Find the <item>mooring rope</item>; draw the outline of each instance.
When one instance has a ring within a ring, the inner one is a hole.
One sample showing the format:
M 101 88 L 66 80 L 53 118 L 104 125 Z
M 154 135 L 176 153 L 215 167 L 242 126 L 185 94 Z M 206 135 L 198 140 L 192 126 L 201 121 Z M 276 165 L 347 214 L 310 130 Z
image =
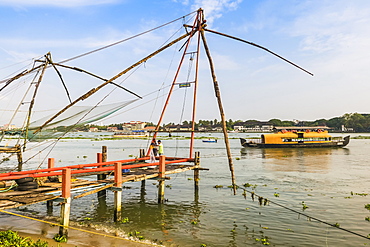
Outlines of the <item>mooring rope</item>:
M 355 232 L 341 227 L 337 224 L 333 224 L 317 218 L 318 217 L 313 217 L 309 215 L 298 211 L 294 209 L 288 207 L 276 202 L 272 201 L 271 200 L 258 195 L 253 191 L 249 191 L 249 190 L 243 188 L 243 190 L 251 194 L 252 199 L 254 202 L 254 196 L 258 197 L 258 202 L 259 200 L 260 205 L 265 205 L 268 203 L 270 203 L 280 207 L 298 214 L 298 215 L 302 215 L 307 217 L 307 218 L 311 220 L 311 219 L 315 220 L 319 222 L 335 228 L 339 229 L 366 239 L 369 240 L 370 240 L 370 238 L 361 234 Z

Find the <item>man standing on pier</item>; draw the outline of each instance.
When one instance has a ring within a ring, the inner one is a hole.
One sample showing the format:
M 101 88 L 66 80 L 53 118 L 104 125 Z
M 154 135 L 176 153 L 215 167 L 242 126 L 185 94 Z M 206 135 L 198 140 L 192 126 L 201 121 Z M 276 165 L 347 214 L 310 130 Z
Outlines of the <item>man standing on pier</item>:
M 158 141 L 158 153 L 159 155 L 163 155 L 164 154 L 163 149 L 163 145 L 159 139 Z

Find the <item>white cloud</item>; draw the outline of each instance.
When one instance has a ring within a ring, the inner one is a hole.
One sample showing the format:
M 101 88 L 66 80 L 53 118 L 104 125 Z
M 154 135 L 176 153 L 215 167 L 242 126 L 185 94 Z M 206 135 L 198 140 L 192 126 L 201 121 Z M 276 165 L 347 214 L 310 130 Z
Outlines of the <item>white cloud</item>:
M 23 7 L 26 6 L 38 6 L 36 7 L 43 6 L 48 6 L 67 7 L 79 7 L 84 6 L 99 5 L 110 4 L 114 3 L 121 2 L 120 0 L 0 0 L 0 5 L 5 6 Z
M 201 8 L 203 8 L 208 23 L 210 24 L 216 19 L 220 18 L 224 12 L 234 10 L 238 8 L 238 5 L 244 0 L 194 0 L 193 4 L 191 4 L 191 10 L 195 10 Z M 174 0 L 174 2 L 180 2 L 185 5 L 190 5 L 189 0 Z

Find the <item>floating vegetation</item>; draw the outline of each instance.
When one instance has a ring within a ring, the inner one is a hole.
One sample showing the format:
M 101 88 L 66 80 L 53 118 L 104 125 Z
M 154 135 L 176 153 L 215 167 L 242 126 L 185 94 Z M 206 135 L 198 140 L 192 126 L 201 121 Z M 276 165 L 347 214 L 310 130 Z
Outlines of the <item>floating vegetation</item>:
M 366 222 L 367 221 L 370 221 L 370 217 L 365 217 Z
M 307 209 L 308 207 L 305 203 L 303 200 L 302 203 L 301 202 L 303 210 Z
M 280 197 L 280 194 L 275 192 L 274 195 L 276 197 Z
M 145 238 L 141 235 L 138 235 L 142 232 L 136 231 L 132 231 L 134 232 L 129 232 L 128 235 L 130 237 L 135 237 L 140 240 L 142 240 Z
M 39 239 L 35 242 L 29 238 L 27 236 L 26 238 L 19 236 L 17 232 L 14 232 L 10 230 L 6 230 L 8 231 L 0 231 L 0 246 L 5 247 L 13 247 L 17 246 L 21 247 L 48 247 L 48 243 L 46 241 L 42 241 Z
M 55 234 L 53 238 L 56 242 L 65 243 L 67 242 L 67 237 L 63 235 Z
M 193 225 L 197 225 L 199 223 L 195 220 L 192 220 L 191 223 Z
M 193 178 L 188 178 L 188 180 L 193 180 Z
M 129 223 L 129 219 L 130 218 L 126 217 L 124 218 L 120 221 L 120 222 L 124 224 Z
M 340 227 L 340 224 L 339 223 L 335 223 L 334 226 L 336 227 Z
M 266 237 L 264 237 L 260 239 L 259 238 L 255 238 L 256 243 L 257 242 L 260 242 L 264 245 L 270 245 L 269 241 L 268 243 L 268 238 Z
M 365 193 L 355 193 L 355 195 L 363 196 L 367 196 L 369 194 Z
M 223 185 L 215 185 L 214 188 L 223 188 Z
M 250 188 L 254 189 L 259 185 L 255 184 L 255 185 L 249 183 L 245 183 L 244 185 L 243 183 L 243 186 L 249 188 L 247 187 L 252 187 Z
M 240 158 L 238 157 L 234 158 L 237 160 L 240 160 Z
M 171 188 L 172 188 L 172 185 L 168 185 L 168 184 L 164 187 Z
M 370 210 L 370 204 L 366 204 L 365 207 L 366 209 Z

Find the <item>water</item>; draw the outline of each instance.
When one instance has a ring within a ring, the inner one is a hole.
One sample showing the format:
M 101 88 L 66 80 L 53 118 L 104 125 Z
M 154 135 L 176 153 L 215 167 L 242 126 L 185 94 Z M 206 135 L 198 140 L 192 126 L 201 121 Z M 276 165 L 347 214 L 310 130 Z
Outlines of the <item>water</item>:
M 231 133 L 230 140 L 237 183 L 240 187 L 235 196 L 230 186 L 231 178 L 223 140 L 213 143 L 203 143 L 200 139 L 195 140 L 195 151 L 201 151 L 201 166 L 211 170 L 201 171 L 199 194 L 194 192 L 193 171 L 173 175 L 166 183 L 165 197 L 167 201 L 162 205 L 157 205 L 157 180 L 147 180 L 145 190 L 141 190 L 141 182 L 124 183 L 122 213 L 123 217 L 128 219 L 127 223 L 113 224 L 113 193 L 109 191 L 106 200 L 99 200 L 96 194 L 72 201 L 71 220 L 83 224 L 99 225 L 100 229 L 113 229 L 143 237 L 148 240 L 170 246 L 259 246 L 268 244 L 272 246 L 360 246 L 370 244 L 369 240 L 304 216 L 304 214 L 341 227 L 364 236 L 370 235 L 370 222 L 365 220 L 370 214 L 364 206 L 370 202 L 369 188 L 370 184 L 368 167 L 370 139 L 352 139 L 346 148 L 332 149 L 249 149 L 241 147 L 238 137 L 251 137 L 259 134 L 243 134 Z M 117 160 L 137 156 L 140 148 L 145 148 L 148 144 L 147 140 L 99 140 L 95 139 L 64 140 L 55 147 L 48 157 L 55 157 L 57 166 L 95 162 L 97 152 L 101 152 L 101 146 L 108 146 L 108 160 Z M 166 156 L 188 156 L 189 140 L 168 139 L 162 136 Z M 254 202 L 249 191 L 243 196 L 243 188 L 297 212 L 290 211 L 273 203 L 261 206 L 256 196 Z M 38 215 L 46 215 L 46 204 L 37 204 L 26 209 Z M 39 155 L 34 162 L 25 167 L 31 169 L 44 159 Z M 198 134 L 197 136 L 217 137 L 222 138 L 221 134 Z M 59 207 L 55 205 L 53 215 L 59 216 Z M 243 187 L 247 182 L 253 187 Z M 308 207 L 304 211 L 302 201 Z M 221 184 L 224 188 L 213 188 Z

